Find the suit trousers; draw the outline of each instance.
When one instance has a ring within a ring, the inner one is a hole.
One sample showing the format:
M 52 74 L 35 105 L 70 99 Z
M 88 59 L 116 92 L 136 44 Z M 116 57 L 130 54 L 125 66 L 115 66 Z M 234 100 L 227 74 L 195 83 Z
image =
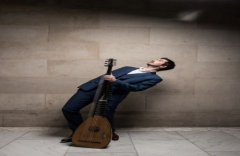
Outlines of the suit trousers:
M 62 109 L 62 111 L 67 121 L 69 128 L 74 132 L 77 128 L 83 121 L 82 114 L 81 116 L 80 110 L 86 106 L 93 102 L 94 97 L 96 90 L 96 89 L 91 90 L 89 91 L 85 91 L 81 89 L 78 89 L 78 90 L 67 102 Z M 113 103 L 115 102 L 110 100 L 107 105 L 106 110 L 105 116 L 108 120 L 111 125 L 112 129 L 112 133 L 113 132 L 115 131 L 114 124 L 114 118 L 115 108 L 111 107 L 111 103 Z M 116 105 L 115 103 L 114 105 Z

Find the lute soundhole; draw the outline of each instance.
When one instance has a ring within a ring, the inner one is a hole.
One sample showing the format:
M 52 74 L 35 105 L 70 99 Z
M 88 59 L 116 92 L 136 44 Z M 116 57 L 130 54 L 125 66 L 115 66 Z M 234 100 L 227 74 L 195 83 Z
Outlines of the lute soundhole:
M 91 132 L 99 132 L 100 128 L 97 126 L 91 126 L 87 129 Z

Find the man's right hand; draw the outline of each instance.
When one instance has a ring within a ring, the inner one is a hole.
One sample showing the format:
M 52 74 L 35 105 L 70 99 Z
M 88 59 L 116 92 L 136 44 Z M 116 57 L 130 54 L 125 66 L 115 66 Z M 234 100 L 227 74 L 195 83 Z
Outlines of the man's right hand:
M 116 80 L 116 79 L 112 74 L 110 75 L 104 75 L 104 80 L 110 81 L 111 82 L 115 82 Z

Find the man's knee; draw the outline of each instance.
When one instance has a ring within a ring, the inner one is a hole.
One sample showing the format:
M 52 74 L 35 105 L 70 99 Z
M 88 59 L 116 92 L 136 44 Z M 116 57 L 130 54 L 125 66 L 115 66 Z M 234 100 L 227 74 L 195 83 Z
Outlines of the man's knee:
M 79 112 L 75 110 L 74 109 L 69 107 L 65 105 L 62 109 L 62 112 L 65 114 L 70 113 Z
M 68 112 L 68 108 L 67 110 L 64 106 L 62 109 L 62 111 L 64 114 Z

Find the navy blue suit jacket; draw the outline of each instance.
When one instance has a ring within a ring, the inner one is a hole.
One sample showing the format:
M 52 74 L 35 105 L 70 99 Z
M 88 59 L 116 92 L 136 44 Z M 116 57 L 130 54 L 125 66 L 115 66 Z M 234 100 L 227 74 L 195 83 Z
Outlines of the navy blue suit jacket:
M 118 103 L 122 101 L 129 93 L 129 92 L 133 92 L 142 91 L 154 86 L 158 83 L 162 81 L 162 78 L 161 78 L 154 72 L 135 74 L 130 74 L 128 75 L 126 74 L 138 68 L 126 66 L 112 71 L 112 73 L 115 77 L 117 79 L 116 81 L 111 83 L 111 87 L 113 91 L 113 93 L 109 100 L 115 101 Z M 103 75 L 102 75 L 83 84 L 77 87 L 83 90 L 88 91 L 94 89 L 96 89 L 98 85 L 101 80 L 103 81 Z

